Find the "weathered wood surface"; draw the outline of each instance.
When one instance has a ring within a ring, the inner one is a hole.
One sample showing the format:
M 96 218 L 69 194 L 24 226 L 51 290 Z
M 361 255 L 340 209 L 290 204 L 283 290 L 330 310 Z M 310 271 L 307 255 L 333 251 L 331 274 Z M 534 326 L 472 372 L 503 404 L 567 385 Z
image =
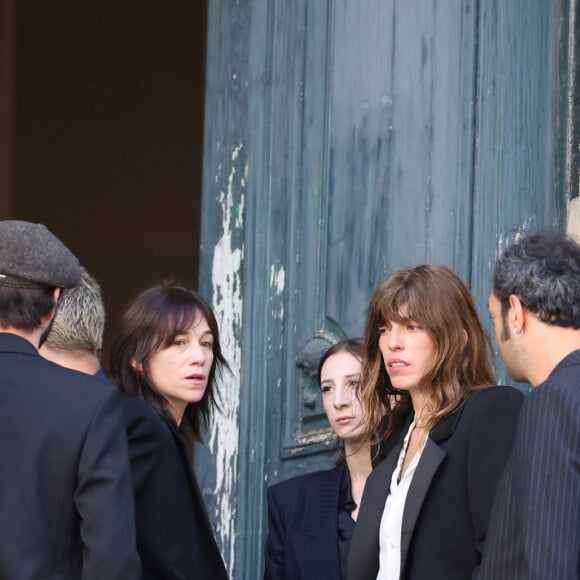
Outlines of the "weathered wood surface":
M 202 230 L 201 290 L 214 301 L 234 376 L 224 380 L 224 415 L 218 416 L 207 452 L 197 455 L 196 465 L 230 570 L 235 578 L 259 578 L 263 556 L 266 487 L 273 482 L 329 464 L 319 403 L 311 400 L 311 366 L 325 340 L 363 333 L 367 302 L 377 284 L 394 268 L 428 261 L 453 267 L 473 290 L 484 318 L 493 257 L 505 242 L 505 231 L 514 227 L 562 226 L 566 202 L 562 156 L 565 142 L 569 5 L 563 0 L 446 0 L 365 0 L 357 2 L 346 0 L 209 0 L 207 91 Z

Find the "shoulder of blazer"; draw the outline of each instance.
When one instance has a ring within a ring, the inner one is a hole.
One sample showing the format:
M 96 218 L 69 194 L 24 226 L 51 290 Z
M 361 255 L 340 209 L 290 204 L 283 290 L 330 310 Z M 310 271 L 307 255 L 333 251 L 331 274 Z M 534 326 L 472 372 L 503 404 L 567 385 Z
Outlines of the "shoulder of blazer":
M 506 400 L 523 400 L 524 396 L 520 390 L 514 387 L 501 385 L 495 385 L 493 386 L 486 387 L 474 392 L 472 396 L 468 398 L 464 404 L 466 408 L 477 406 L 492 406 Z
M 506 401 L 523 402 L 524 396 L 517 388 L 506 386 L 490 386 L 476 391 L 463 402 L 454 412 L 447 416 L 437 423 L 428 436 L 436 443 L 439 443 L 450 437 L 454 432 L 462 419 L 480 415 L 488 410 L 492 412 L 496 405 L 500 405 Z
M 580 349 L 571 352 L 562 359 L 554 368 L 548 379 L 555 373 L 565 369 L 569 369 L 571 367 L 580 366 Z
M 144 401 L 138 397 L 123 394 L 122 400 L 127 433 L 131 452 L 131 446 L 141 441 L 148 440 L 147 446 L 150 453 L 163 455 L 164 460 L 169 460 L 174 454 L 169 450 L 173 449 L 176 455 L 183 464 L 192 485 L 193 472 L 191 464 L 188 459 L 186 447 L 182 437 L 175 426 L 159 415 Z
M 580 398 L 580 391 L 578 387 L 580 371 L 580 350 L 576 350 L 568 355 L 557 364 L 545 381 L 532 390 L 534 392 L 546 389 L 560 389 L 563 391 L 571 391 L 573 396 L 577 394 Z
M 304 491 L 318 489 L 319 486 L 339 486 L 343 476 L 345 468 L 345 464 L 339 464 L 332 469 L 313 472 L 293 477 L 274 484 L 270 485 L 268 489 L 268 495 L 282 496 L 293 493 L 303 493 Z
M 302 531 L 309 530 L 320 530 L 328 527 L 336 531 L 341 482 L 345 467 L 337 466 L 338 468 L 301 475 L 271 486 L 268 490 L 267 495 L 269 507 L 276 507 L 287 526 L 298 526 Z
M 30 385 L 34 383 L 37 395 L 55 397 L 61 401 L 61 409 L 75 408 L 77 416 L 85 416 L 92 413 L 103 405 L 113 404 L 120 411 L 120 402 L 121 396 L 116 386 L 109 382 L 105 382 L 89 374 L 60 366 L 38 355 L 29 357 L 30 362 L 25 361 L 26 371 L 21 373 L 19 380 L 26 382 Z
M 147 431 L 168 436 L 170 432 L 166 424 L 158 414 L 144 401 L 140 398 L 132 395 L 123 394 L 121 398 L 128 431 L 129 432 L 138 425 L 146 425 Z
M 128 431 L 131 431 L 132 427 L 138 424 L 146 424 L 149 431 L 157 433 L 158 436 L 164 439 L 174 439 L 178 445 L 184 445 L 183 439 L 175 425 L 154 411 L 147 402 L 137 396 L 122 394 L 122 399 L 124 414 L 126 419 Z
M 41 358 L 41 356 L 38 351 L 30 341 L 18 335 L 8 332 L 0 332 L 0 353 L 13 354 L 22 354 L 29 355 Z

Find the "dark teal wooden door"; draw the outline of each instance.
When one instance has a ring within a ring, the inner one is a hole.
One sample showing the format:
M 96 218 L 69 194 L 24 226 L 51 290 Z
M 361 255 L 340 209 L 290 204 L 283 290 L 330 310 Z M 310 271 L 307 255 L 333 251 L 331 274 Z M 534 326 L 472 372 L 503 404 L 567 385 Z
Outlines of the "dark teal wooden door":
M 569 5 L 563 1 L 527 0 L 399 0 L 209 0 L 205 150 L 200 287 L 216 308 L 225 348 L 236 374 L 223 381 L 223 413 L 216 418 L 207 449 L 196 454 L 196 468 L 231 574 L 238 579 L 259 578 L 262 568 L 266 487 L 273 482 L 330 464 L 330 442 L 313 374 L 321 349 L 339 337 L 363 334 L 366 306 L 374 287 L 395 267 L 426 262 L 446 264 L 456 270 L 472 289 L 484 316 L 492 260 L 513 227 L 564 226 L 567 196 L 564 163 L 568 124 L 565 92 L 568 88 Z

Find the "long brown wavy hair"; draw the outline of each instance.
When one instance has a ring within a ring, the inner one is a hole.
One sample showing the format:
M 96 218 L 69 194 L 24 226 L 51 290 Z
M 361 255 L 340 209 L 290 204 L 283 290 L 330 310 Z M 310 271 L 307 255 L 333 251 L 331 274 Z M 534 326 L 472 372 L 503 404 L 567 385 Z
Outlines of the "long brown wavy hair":
M 369 306 L 360 382 L 361 395 L 365 411 L 365 429 L 369 438 L 376 435 L 385 413 L 389 416 L 388 427 L 379 435 L 381 440 L 388 436 L 404 419 L 412 409 L 410 393 L 396 390 L 392 385 L 379 348 L 379 329 L 389 322 L 405 323 L 412 320 L 422 326 L 434 342 L 436 353 L 419 386 L 430 400 L 432 410 L 425 423 L 425 428 L 429 431 L 443 418 L 452 413 L 474 392 L 495 383 L 490 352 L 490 343 L 480 322 L 472 296 L 466 286 L 453 271 L 446 267 L 434 265 L 422 265 L 400 269 L 389 276 L 377 287 Z M 391 405 L 394 396 L 396 403 Z

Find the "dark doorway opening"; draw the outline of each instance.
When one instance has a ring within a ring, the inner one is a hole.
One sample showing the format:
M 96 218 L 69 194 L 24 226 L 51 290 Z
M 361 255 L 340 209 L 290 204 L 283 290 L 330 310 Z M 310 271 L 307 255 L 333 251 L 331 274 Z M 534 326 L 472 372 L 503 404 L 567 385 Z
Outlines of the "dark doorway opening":
M 12 47 L 10 189 L 9 214 L 0 217 L 43 222 L 68 245 L 102 286 L 107 312 L 106 349 L 122 308 L 137 292 L 163 278 L 173 278 L 196 288 L 198 264 L 201 186 L 207 1 L 171 0 L 144 0 L 124 2 L 46 2 L 42 0 L 11 1 L 12 23 L 10 41 Z

